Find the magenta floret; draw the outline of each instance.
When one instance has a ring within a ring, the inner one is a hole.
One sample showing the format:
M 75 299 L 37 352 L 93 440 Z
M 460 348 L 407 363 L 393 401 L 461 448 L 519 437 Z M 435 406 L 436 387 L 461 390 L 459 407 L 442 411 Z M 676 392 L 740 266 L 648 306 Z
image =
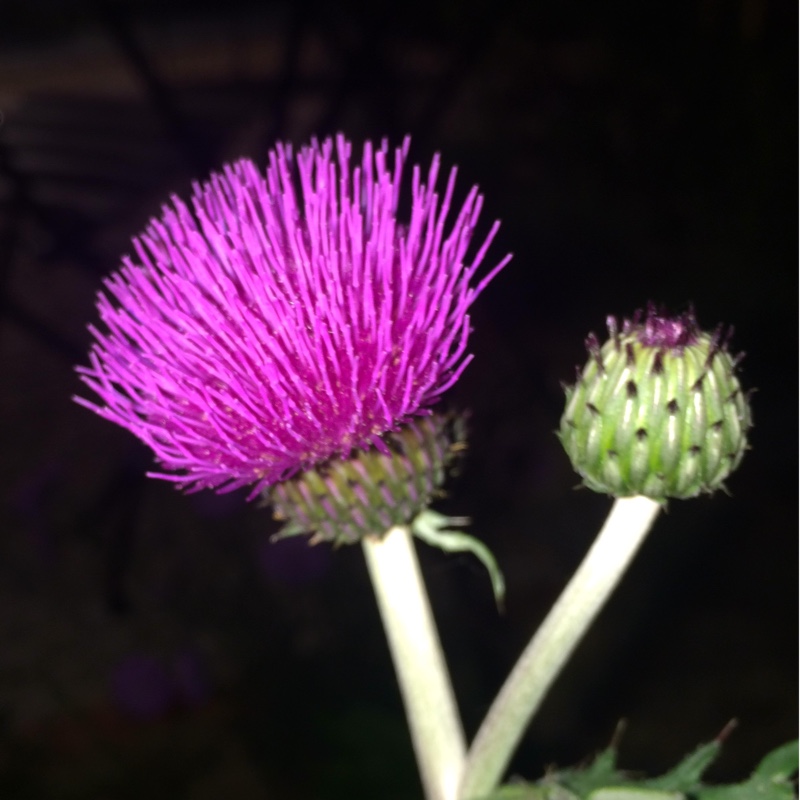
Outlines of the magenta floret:
M 624 318 L 621 331 L 625 335 L 634 334 L 642 346 L 678 350 L 697 343 L 700 332 L 693 309 L 678 315 L 671 316 L 656 307 L 653 303 L 649 303 L 645 313 L 638 309 L 630 320 Z M 616 320 L 610 317 L 608 327 L 613 336 L 618 327 Z
M 264 176 L 250 160 L 238 161 L 193 190 L 193 212 L 177 197 L 134 243 L 137 261 L 127 257 L 97 298 L 104 330 L 89 326 L 94 338 L 89 367 L 78 368 L 83 381 L 100 397 L 101 405 L 79 397 L 76 401 L 130 430 L 151 447 L 166 472 L 152 474 L 192 489 L 215 488 L 222 492 L 254 484 L 253 495 L 300 470 L 357 448 L 384 447 L 380 437 L 427 410 L 457 379 L 471 358 L 466 352 L 470 304 L 512 256 L 508 255 L 476 284 L 469 285 L 500 225 L 496 221 L 470 261 L 464 261 L 484 199 L 473 186 L 447 233 L 445 229 L 457 172 L 452 168 L 441 201 L 435 190 L 440 161 L 434 157 L 424 183 L 418 166 L 413 167 L 411 208 L 406 226 L 397 221 L 402 172 L 410 141 L 407 137 L 390 162 L 387 142 L 375 151 L 367 141 L 360 166 L 350 168 L 351 144 L 341 136 L 302 148 L 295 158 L 290 146 L 276 145 Z

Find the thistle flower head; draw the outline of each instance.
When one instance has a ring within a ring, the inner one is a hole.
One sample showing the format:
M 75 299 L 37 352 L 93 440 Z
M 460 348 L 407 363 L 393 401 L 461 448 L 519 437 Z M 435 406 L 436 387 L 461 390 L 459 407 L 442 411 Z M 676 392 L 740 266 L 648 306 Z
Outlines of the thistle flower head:
M 366 142 L 360 165 L 351 166 L 351 144 L 342 135 L 304 147 L 295 155 L 290 146 L 276 145 L 264 175 L 248 160 L 237 162 L 194 189 L 191 209 L 176 197 L 134 242 L 135 258 L 125 258 L 120 269 L 106 280 L 97 304 L 104 328 L 89 326 L 94 339 L 89 367 L 78 368 L 82 379 L 100 398 L 100 403 L 76 397 L 78 402 L 130 430 L 152 448 L 164 471 L 153 475 L 195 490 L 212 487 L 222 492 L 253 484 L 252 494 L 322 462 L 373 446 L 388 454 L 383 436 L 422 414 L 456 381 L 468 362 L 469 307 L 487 283 L 511 258 L 507 256 L 476 283 L 472 281 L 500 224 L 496 222 L 481 245 L 468 255 L 483 199 L 474 186 L 448 226 L 457 170 L 451 170 L 441 199 L 435 190 L 441 161 L 435 156 L 425 177 L 417 165 L 412 170 L 410 208 L 401 212 L 401 182 L 410 139 L 391 154 L 385 140 L 377 150 Z
M 749 402 L 739 383 L 736 368 L 741 357 L 732 357 L 726 347 L 732 331 L 724 332 L 721 326 L 711 333 L 701 331 L 692 311 L 671 318 L 650 305 L 646 313 L 638 312 L 620 325 L 614 317 L 607 318 L 609 338 L 603 345 L 593 334 L 587 338 L 588 362 L 579 372 L 575 385 L 567 388 L 567 405 L 561 421 L 559 437 L 584 484 L 593 490 L 619 496 L 644 495 L 663 502 L 667 497 L 686 498 L 715 491 L 738 466 L 747 448 L 747 437 L 751 422 Z

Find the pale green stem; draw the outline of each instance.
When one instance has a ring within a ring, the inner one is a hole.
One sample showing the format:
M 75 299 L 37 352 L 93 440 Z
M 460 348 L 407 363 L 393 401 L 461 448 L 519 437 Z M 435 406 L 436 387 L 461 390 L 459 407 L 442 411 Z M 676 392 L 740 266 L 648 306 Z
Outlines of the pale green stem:
M 363 539 L 364 551 L 391 652 L 405 708 L 425 795 L 428 800 L 455 800 L 464 763 L 466 747 L 464 735 L 450 681 L 410 532 L 406 526 L 391 528 L 383 538 L 367 537 Z
M 651 527 L 661 507 L 657 502 L 643 497 L 617 499 L 592 547 L 519 659 L 487 714 L 470 748 L 459 792 L 460 800 L 469 800 L 487 795 L 497 787 L 525 730 L 560 671 L 618 583 Z

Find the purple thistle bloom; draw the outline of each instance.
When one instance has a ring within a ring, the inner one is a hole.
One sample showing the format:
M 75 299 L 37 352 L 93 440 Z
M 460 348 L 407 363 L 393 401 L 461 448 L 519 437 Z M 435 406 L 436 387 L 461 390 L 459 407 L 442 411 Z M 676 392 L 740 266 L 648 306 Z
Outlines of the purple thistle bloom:
M 410 221 L 402 226 L 397 217 L 403 167 L 411 139 L 407 137 L 390 162 L 387 142 L 376 151 L 366 142 L 361 165 L 350 168 L 351 144 L 342 135 L 302 148 L 295 158 L 291 146 L 278 144 L 270 154 L 266 176 L 248 159 L 230 165 L 203 185 L 194 184 L 193 212 L 177 197 L 134 243 L 137 261 L 126 257 L 98 295 L 98 309 L 107 331 L 90 326 L 94 339 L 89 368 L 77 368 L 83 380 L 103 401 L 100 405 L 79 397 L 76 401 L 130 430 L 151 447 L 167 473 L 150 473 L 192 489 L 213 488 L 224 492 L 255 483 L 251 498 L 270 485 L 314 464 L 373 445 L 385 451 L 381 437 L 426 410 L 456 381 L 471 357 L 465 353 L 470 327 L 468 307 L 512 256 L 508 255 L 474 286 L 469 286 L 500 224 L 496 222 L 469 262 L 464 262 L 484 198 L 473 186 L 447 233 L 445 226 L 455 187 L 456 169 L 451 170 L 441 202 L 435 188 L 440 162 L 435 155 L 424 184 L 418 165 L 413 167 Z

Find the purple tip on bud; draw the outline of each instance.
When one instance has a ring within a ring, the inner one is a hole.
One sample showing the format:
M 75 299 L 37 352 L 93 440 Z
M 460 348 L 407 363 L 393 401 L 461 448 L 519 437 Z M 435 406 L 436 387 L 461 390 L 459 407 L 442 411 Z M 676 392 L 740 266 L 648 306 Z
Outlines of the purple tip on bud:
M 701 333 L 692 309 L 675 316 L 669 316 L 662 310 L 657 309 L 653 303 L 649 303 L 645 314 L 640 310 L 636 311 L 631 319 L 623 319 L 622 330 L 623 335 L 634 335 L 641 345 L 649 347 L 677 350 L 696 344 Z M 612 339 L 616 337 L 618 329 L 616 320 L 609 317 L 608 329 Z

